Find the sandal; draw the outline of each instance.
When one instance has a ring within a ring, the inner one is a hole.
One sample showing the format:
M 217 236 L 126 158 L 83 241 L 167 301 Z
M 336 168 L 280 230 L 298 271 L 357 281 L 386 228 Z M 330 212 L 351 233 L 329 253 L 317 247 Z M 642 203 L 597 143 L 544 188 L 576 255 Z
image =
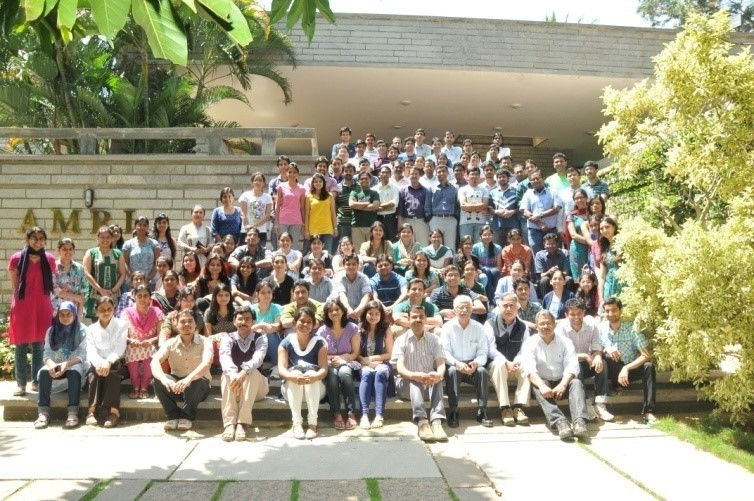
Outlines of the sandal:
M 145 388 L 146 389 L 142 389 L 139 393 L 139 398 L 142 399 L 146 399 L 150 398 L 149 390 Z
M 342 430 L 346 429 L 346 424 L 343 419 L 342 416 L 339 415 L 334 419 L 333 424 L 334 428 L 338 430 Z
M 79 420 L 78 415 L 73 413 L 69 413 L 64 425 L 65 430 L 66 429 L 71 429 L 76 428 L 79 424 Z
M 38 418 L 37 419 L 34 423 L 34 428 L 37 429 L 44 429 L 48 427 L 49 423 L 49 415 L 47 414 L 39 414 Z
M 129 399 L 139 399 L 140 395 L 140 394 L 139 390 L 133 389 L 128 395 Z
M 103 423 L 104 428 L 111 428 L 115 427 L 119 424 L 120 420 L 120 416 L 118 414 L 114 413 L 111 412 L 108 417 L 104 424 Z
M 235 440 L 238 441 L 244 441 L 247 439 L 246 426 L 246 425 L 240 423 L 236 425 L 235 432 Z
M 347 420 L 345 424 L 345 428 L 346 430 L 350 430 L 356 428 L 358 423 L 353 415 L 349 414 Z
M 97 419 L 94 413 L 89 413 L 86 418 L 85 423 L 86 425 L 91 426 L 96 426 L 98 423 Z
M 230 424 L 226 426 L 225 427 L 224 432 L 223 432 L 221 437 L 223 441 L 229 442 L 234 440 L 235 429 L 235 425 L 231 424 Z

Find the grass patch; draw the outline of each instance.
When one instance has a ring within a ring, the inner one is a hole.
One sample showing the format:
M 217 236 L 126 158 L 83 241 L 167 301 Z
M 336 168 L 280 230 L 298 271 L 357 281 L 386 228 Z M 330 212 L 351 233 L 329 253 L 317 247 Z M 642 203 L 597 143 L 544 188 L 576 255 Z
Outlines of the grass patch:
M 300 480 L 294 480 L 293 479 L 291 488 L 290 501 L 299 501 L 300 493 Z
M 374 478 L 365 479 L 367 491 L 371 501 L 382 501 L 378 480 Z
M 657 422 L 654 427 L 691 444 L 700 449 L 708 452 L 723 460 L 736 464 L 754 473 L 754 433 L 731 426 L 719 420 L 710 417 L 678 419 L 673 417 L 664 417 Z
M 449 487 L 448 490 L 449 497 L 451 500 L 452 501 L 459 501 L 459 499 L 457 495 L 455 493 L 452 488 Z
M 104 490 L 109 486 L 113 479 L 104 479 L 98 481 L 79 501 L 89 501 L 93 500 Z
M 227 484 L 228 484 L 234 481 L 231 480 L 221 480 L 216 490 L 211 499 L 211 501 L 219 501 L 223 491 Z

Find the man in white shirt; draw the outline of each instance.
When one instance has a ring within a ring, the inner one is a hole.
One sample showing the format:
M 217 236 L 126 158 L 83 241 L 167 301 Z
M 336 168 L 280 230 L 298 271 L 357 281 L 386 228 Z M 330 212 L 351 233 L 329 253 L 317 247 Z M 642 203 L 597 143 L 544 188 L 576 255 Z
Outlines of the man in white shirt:
M 379 157 L 379 152 L 376 146 L 376 139 L 373 133 L 369 132 L 365 134 L 365 139 L 366 147 L 364 153 L 364 157 L 369 159 L 371 164 L 373 168 Z
M 555 331 L 557 335 L 563 335 L 573 342 L 580 367 L 578 378 L 585 384 L 587 378 L 594 378 L 595 406 L 590 400 L 586 401 L 590 421 L 598 417 L 605 421 L 612 421 L 614 416 L 608 412 L 605 405 L 607 396 L 608 384 L 607 368 L 603 362 L 602 353 L 602 346 L 597 322 L 592 321 L 590 316 L 585 318 L 586 305 L 581 298 L 572 298 L 565 302 L 566 318 L 558 321 Z
M 542 409 L 549 427 L 556 428 L 561 440 L 569 440 L 575 436 L 582 439 L 589 437 L 586 425 L 587 415 L 583 383 L 578 379 L 579 365 L 574 346 L 570 339 L 555 334 L 555 317 L 547 310 L 541 310 L 535 317 L 538 334 L 527 339 L 522 349 L 522 362 L 523 370 L 532 383 L 535 397 Z M 556 402 L 567 395 L 573 427 L 558 406 Z
M 459 229 L 461 235 L 471 235 L 475 241 L 479 238 L 479 234 L 482 227 L 487 223 L 487 219 L 489 196 L 487 189 L 480 182 L 480 171 L 478 167 L 470 167 L 467 174 L 468 180 L 468 184 L 459 188 L 458 192 L 458 196 L 460 208 L 460 220 Z
M 455 138 L 455 134 L 451 131 L 446 131 L 444 137 L 444 145 L 441 150 L 441 152 L 446 154 L 450 165 L 453 165 L 460 160 L 460 157 L 462 153 L 462 148 L 454 145 Z
M 359 139 L 356 143 L 355 148 L 355 153 L 353 157 L 349 158 L 348 163 L 353 165 L 357 169 L 359 168 L 359 164 L 362 159 L 368 157 L 365 157 L 366 143 L 363 139 Z M 370 165 L 371 167 L 371 160 Z
M 397 209 L 399 198 L 399 188 L 391 182 L 391 170 L 389 166 L 385 165 L 380 169 L 379 178 L 380 182 L 373 188 L 380 195 L 380 210 L 377 212 L 378 220 L 383 223 L 385 231 L 385 239 L 392 242 L 396 240 L 397 232 Z
M 447 384 L 449 409 L 447 418 L 448 426 L 457 428 L 459 424 L 458 402 L 460 382 L 465 382 L 475 386 L 478 407 L 476 417 L 477 421 L 486 427 L 492 427 L 493 423 L 489 418 L 486 411 L 488 397 L 489 375 L 486 369 L 487 358 L 489 347 L 482 325 L 471 318 L 472 310 L 472 301 L 469 296 L 459 295 L 453 301 L 455 317 L 443 326 L 441 338 L 445 355 L 446 367 L 445 379 Z
M 569 166 L 567 169 L 566 179 L 569 186 L 564 189 L 559 191 L 558 195 L 562 203 L 563 208 L 558 214 L 558 230 L 561 235 L 566 232 L 566 217 L 575 209 L 575 203 L 573 199 L 574 194 L 577 190 L 582 189 L 581 182 L 581 175 L 578 167 Z M 587 194 L 587 201 L 593 197 L 591 190 L 584 189 Z
M 484 331 L 488 340 L 488 357 L 491 361 L 489 365 L 492 380 L 496 390 L 501 411 L 503 425 L 512 426 L 517 422 L 523 425 L 528 423 L 528 418 L 522 408 L 528 404 L 530 389 L 530 382 L 522 370 L 521 361 L 521 348 L 530 335 L 527 326 L 517 317 L 519 309 L 519 300 L 515 293 L 510 292 L 502 295 L 498 302 L 498 308 L 484 326 Z M 516 380 L 515 401 L 511 410 L 508 386 L 510 380 Z
M 425 158 L 429 157 L 432 153 L 432 149 L 429 145 L 424 143 L 426 136 L 425 130 L 422 128 L 417 128 L 414 135 L 415 142 L 414 151 L 417 156 L 421 156 Z
M 428 190 L 430 190 L 435 187 L 439 184 L 439 180 L 435 174 L 435 163 L 433 160 L 426 158 L 424 166 L 424 173 L 420 179 L 420 183 Z

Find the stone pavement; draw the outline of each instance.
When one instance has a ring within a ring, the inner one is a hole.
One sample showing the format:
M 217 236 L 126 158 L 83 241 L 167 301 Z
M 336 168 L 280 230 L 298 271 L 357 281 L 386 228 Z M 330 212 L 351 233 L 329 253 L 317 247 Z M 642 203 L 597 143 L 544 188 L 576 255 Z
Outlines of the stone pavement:
M 264 500 L 375 499 L 404 501 L 434 499 L 584 499 L 585 492 L 609 492 L 610 499 L 750 499 L 754 489 L 754 475 L 632 420 L 590 427 L 592 439 L 587 444 L 563 443 L 539 421 L 528 427 L 486 429 L 468 420 L 452 432 L 449 443 L 425 445 L 416 439 L 414 425 L 391 422 L 382 430 L 337 432 L 326 427 L 315 441 L 297 441 L 278 423 L 259 423 L 246 443 L 224 443 L 219 439 L 220 427 L 217 423 L 200 423 L 196 430 L 180 434 L 164 434 L 159 423 L 134 424 L 112 430 L 84 427 L 66 432 L 57 423 L 47 430 L 35 431 L 29 422 L 0 422 L 0 499 L 21 500 L 95 499 L 100 500 L 161 500 L 260 499 Z

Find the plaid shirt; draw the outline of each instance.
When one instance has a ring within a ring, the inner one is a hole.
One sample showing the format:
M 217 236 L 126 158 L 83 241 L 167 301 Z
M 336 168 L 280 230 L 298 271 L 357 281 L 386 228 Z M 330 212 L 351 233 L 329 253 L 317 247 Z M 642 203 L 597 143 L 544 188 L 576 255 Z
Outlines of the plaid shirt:
M 633 324 L 629 322 L 622 322 L 618 330 L 614 332 L 610 329 L 610 325 L 608 321 L 603 321 L 599 328 L 601 341 L 604 348 L 607 353 L 612 353 L 617 349 L 621 354 L 621 360 L 626 364 L 635 360 L 640 355 L 640 350 L 648 347 L 648 343 L 644 335 L 634 329 Z

